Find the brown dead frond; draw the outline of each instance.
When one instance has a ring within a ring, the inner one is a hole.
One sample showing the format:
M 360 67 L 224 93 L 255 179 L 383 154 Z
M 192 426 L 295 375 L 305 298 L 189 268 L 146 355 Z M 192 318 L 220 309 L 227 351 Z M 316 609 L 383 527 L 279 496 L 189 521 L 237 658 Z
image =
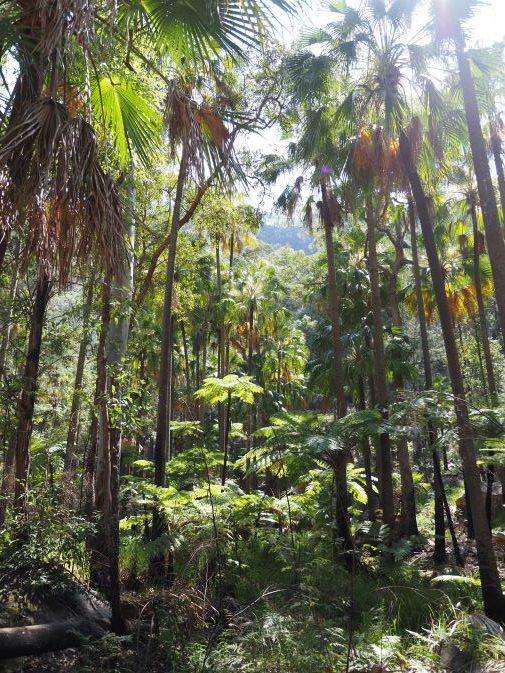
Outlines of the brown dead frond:
M 10 204 L 14 211 L 25 218 L 28 235 L 23 257 L 26 262 L 31 255 L 35 255 L 41 265 L 47 272 L 58 276 L 60 284 L 66 283 L 70 277 L 73 260 L 85 262 L 93 256 L 110 270 L 117 268 L 124 258 L 124 246 L 122 236 L 122 217 L 120 199 L 112 178 L 103 171 L 99 162 L 97 141 L 92 127 L 81 117 L 71 118 L 65 105 L 50 98 L 43 98 L 31 105 L 16 124 L 11 125 L 0 144 L 0 173 L 5 173 L 7 179 L 0 184 L 0 204 Z
M 208 148 L 212 147 L 220 153 L 224 153 L 229 137 L 229 132 L 216 108 L 207 103 L 197 103 L 193 97 L 192 83 L 178 79 L 174 79 L 167 92 L 165 117 L 173 158 L 176 154 L 176 148 L 183 142 L 187 144 L 189 157 L 189 169 L 195 173 L 199 179 L 203 178 L 205 164 L 208 158 Z
M 24 24 L 29 26 L 32 34 L 37 35 L 37 50 L 43 55 L 47 57 L 63 46 L 65 40 L 70 35 L 74 36 L 80 42 L 87 42 L 93 26 L 96 4 L 93 0 L 32 0 L 23 3 L 23 15 L 22 20 Z

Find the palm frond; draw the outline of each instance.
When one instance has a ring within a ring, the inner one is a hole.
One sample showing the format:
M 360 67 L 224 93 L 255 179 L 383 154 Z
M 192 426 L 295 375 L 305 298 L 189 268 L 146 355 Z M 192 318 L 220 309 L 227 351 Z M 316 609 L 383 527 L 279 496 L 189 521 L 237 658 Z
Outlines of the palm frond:
M 10 203 L 14 211 L 26 214 L 28 235 L 24 258 L 35 254 L 39 262 L 51 276 L 57 269 L 60 283 L 65 283 L 69 278 L 74 257 L 83 261 L 94 255 L 112 271 L 123 261 L 122 216 L 120 199 L 114 181 L 102 170 L 98 156 L 98 143 L 92 127 L 81 117 L 71 118 L 66 107 L 51 98 L 43 98 L 30 105 L 17 123 L 11 125 L 0 144 L 0 165 L 6 178 L 2 185 L 1 204 Z
M 94 77 L 91 81 L 91 103 L 94 115 L 102 124 L 105 130 L 111 133 L 121 166 L 125 166 L 127 162 L 131 159 L 132 153 L 136 153 L 145 166 L 149 166 L 155 159 L 158 151 L 161 132 L 161 117 L 153 106 L 124 76 L 115 81 L 109 75 L 98 80 Z

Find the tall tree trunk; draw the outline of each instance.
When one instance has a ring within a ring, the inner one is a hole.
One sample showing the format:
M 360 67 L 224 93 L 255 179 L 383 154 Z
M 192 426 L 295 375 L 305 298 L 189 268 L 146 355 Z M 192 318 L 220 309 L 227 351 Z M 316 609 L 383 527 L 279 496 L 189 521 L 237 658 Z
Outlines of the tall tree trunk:
M 409 198 L 408 208 L 413 274 L 417 308 L 425 382 L 425 390 L 431 390 L 433 386 L 431 359 L 430 355 L 424 301 L 422 290 L 418 251 L 414 202 Z M 434 537 L 434 551 L 433 558 L 438 564 L 446 561 L 447 557 L 445 539 L 445 528 L 443 494 L 444 487 L 439 466 L 439 456 L 435 445 L 436 437 L 434 428 L 429 423 L 428 430 L 428 441 L 432 454 L 432 460 L 434 476 L 433 482 L 434 494 L 434 522 L 435 526 Z M 437 480 L 437 465 L 441 478 Z
M 472 221 L 473 231 L 473 260 L 474 284 L 478 307 L 480 336 L 483 351 L 487 377 L 487 387 L 489 391 L 490 401 L 492 408 L 498 405 L 498 394 L 489 339 L 489 335 L 482 290 L 480 267 L 479 233 L 475 199 L 471 195 L 469 204 Z M 494 465 L 490 464 L 486 466 L 486 512 L 490 528 L 492 515 L 491 508 L 491 504 L 495 470 Z
M 223 462 L 221 478 L 221 483 L 224 487 L 227 477 L 228 462 L 229 454 L 229 437 L 230 427 L 231 397 L 231 392 L 228 392 L 225 415 L 226 420 L 226 424 L 224 442 Z
M 72 398 L 67 437 L 64 464 L 64 479 L 67 486 L 67 494 L 70 495 L 73 490 L 71 484 L 75 467 L 75 459 L 74 452 L 79 421 L 79 416 L 83 392 L 83 380 L 87 349 L 89 345 L 91 336 L 90 321 L 95 283 L 95 278 L 93 273 L 88 280 L 85 291 L 84 302 L 82 313 L 83 332 L 81 338 L 78 355 L 74 383 L 74 389 Z
M 401 507 L 400 530 L 402 536 L 415 536 L 419 534 L 417 522 L 415 490 L 407 439 L 406 437 L 399 437 L 397 441 L 397 452 L 401 486 Z M 397 286 L 398 270 L 389 274 L 388 285 L 389 306 L 393 325 L 401 330 L 403 326 L 397 292 Z M 394 388 L 400 391 L 404 389 L 403 376 L 397 375 L 394 381 Z M 397 252 L 396 269 L 400 269 L 402 265 L 402 259 L 399 259 Z M 400 254 L 403 259 L 403 246 L 396 249 L 401 250 Z
M 88 547 L 90 551 L 90 581 L 93 586 L 107 594 L 109 581 L 108 555 L 109 533 L 108 525 L 111 514 L 111 497 L 110 488 L 111 480 L 110 451 L 108 437 L 108 416 L 107 393 L 109 387 L 107 361 L 107 344 L 111 320 L 111 275 L 106 272 L 102 287 L 101 328 L 97 352 L 97 365 L 94 410 L 90 432 L 90 447 L 86 461 L 86 510 L 88 515 L 93 515 L 97 511 L 101 514 L 97 527 L 88 541 Z
M 251 298 L 249 301 L 248 328 L 248 341 L 247 364 L 247 369 L 248 375 L 252 377 L 254 373 L 253 368 L 254 367 L 253 354 L 254 315 L 255 309 L 255 300 Z M 246 451 L 248 452 L 252 449 L 253 445 L 254 419 L 254 402 L 248 406 L 247 415 L 247 428 Z M 246 470 L 245 489 L 248 494 L 253 489 L 253 476 L 250 472 L 251 465 L 249 459 L 246 460 Z
M 449 373 L 454 399 L 454 404 L 460 441 L 459 445 L 466 485 L 472 510 L 472 516 L 475 530 L 478 561 L 484 606 L 487 616 L 499 622 L 505 621 L 505 600 L 503 596 L 489 527 L 482 497 L 480 475 L 476 460 L 476 455 L 458 352 L 449 310 L 443 273 L 438 256 L 431 218 L 425 193 L 418 173 L 416 169 L 408 137 L 402 132 L 400 136 L 400 154 L 415 200 L 431 271 L 432 279 L 446 351 Z
M 11 502 L 14 486 L 14 473 L 15 451 L 15 434 L 8 438 L 7 448 L 4 455 L 4 460 L 2 478 L 0 486 L 0 530 L 4 525 L 7 511 Z
M 132 221 L 129 221 L 126 233 L 128 239 L 126 247 L 127 255 L 116 275 L 111 290 L 111 300 L 118 313 L 110 323 L 107 350 L 107 361 L 109 372 L 108 404 L 116 407 L 115 412 L 108 415 L 109 425 L 108 429 L 110 466 L 110 520 L 106 522 L 109 533 L 109 599 L 111 607 L 111 626 L 116 634 L 124 633 L 124 622 L 121 614 L 120 601 L 119 534 L 119 497 L 121 454 L 121 422 L 120 413 L 122 392 L 124 365 L 128 342 L 130 321 L 130 307 L 133 294 L 135 229 Z M 128 189 L 128 198 L 133 208 L 135 198 L 134 191 L 131 185 Z
M 227 374 L 226 363 L 225 345 L 226 341 L 224 319 L 221 313 L 221 306 L 218 327 L 218 377 L 222 378 Z M 224 456 L 226 449 L 226 428 L 227 424 L 226 415 L 226 407 L 224 403 L 218 403 L 218 426 L 219 450 Z M 219 237 L 216 236 L 215 247 L 216 278 L 217 284 L 217 300 L 219 304 L 222 299 L 222 279 L 221 270 L 220 247 Z
M 333 240 L 333 227 L 338 223 L 333 221 L 329 201 L 326 181 L 322 180 L 320 184 L 322 200 L 321 204 L 322 220 L 324 229 L 327 266 L 328 294 L 328 308 L 332 331 L 332 342 L 334 365 L 335 389 L 338 419 L 344 417 L 347 412 L 347 406 L 344 388 L 343 351 L 340 330 L 340 323 L 339 298 L 336 279 L 335 254 Z M 343 540 L 343 547 L 346 552 L 352 551 L 354 547 L 350 528 L 348 511 L 349 501 L 347 481 L 347 463 L 348 459 L 347 450 L 337 451 L 331 458 L 334 475 L 336 508 L 336 524 L 338 537 Z M 346 555 L 346 561 L 348 565 L 352 564 L 352 558 Z
M 160 373 L 155 444 L 154 449 L 154 462 L 155 466 L 154 485 L 164 487 L 166 482 L 166 464 L 170 457 L 170 426 L 172 402 L 173 328 L 173 316 L 172 309 L 178 234 L 180 225 L 183 195 L 187 177 L 189 157 L 189 140 L 183 139 L 182 150 L 172 216 L 165 284 L 160 362 Z M 152 538 L 157 539 L 162 535 L 165 529 L 165 524 L 162 513 L 156 506 L 153 511 Z M 153 579 L 160 580 L 163 575 L 163 560 L 159 554 L 150 564 L 150 574 Z
M 32 431 L 34 409 L 39 370 L 40 353 L 41 349 L 43 325 L 50 294 L 51 282 L 46 274 L 41 271 L 37 283 L 34 304 L 32 309 L 28 347 L 23 379 L 23 386 L 19 403 L 15 450 L 15 477 L 14 502 L 15 510 L 21 514 L 27 515 L 27 487 L 30 457 L 29 449 Z
M 106 343 L 110 319 L 110 277 L 106 273 L 102 283 L 101 302 L 101 323 L 96 356 L 96 379 L 91 424 L 89 435 L 89 446 L 84 465 L 84 512 L 89 518 L 93 515 L 96 505 L 96 489 L 95 478 L 98 447 L 98 425 L 100 410 L 106 396 L 107 373 L 106 364 Z
M 368 245 L 368 265 L 371 289 L 371 301 L 373 324 L 374 377 L 376 400 L 382 414 L 387 418 L 388 412 L 389 396 L 386 372 L 383 331 L 382 304 L 380 293 L 380 283 L 376 243 L 376 225 L 375 218 L 371 204 L 367 203 L 366 214 Z M 379 437 L 379 497 L 383 520 L 386 524 L 393 525 L 394 521 L 394 506 L 390 436 L 386 433 L 382 433 Z
M 499 217 L 494 188 L 491 176 L 486 147 L 482 131 L 477 99 L 475 88 L 471 73 L 469 61 L 464 49 L 464 41 L 461 29 L 457 25 L 454 38 L 462 92 L 475 174 L 484 223 L 488 250 L 494 282 L 499 321 L 503 339 L 505 339 L 505 243 Z
M 171 224 L 169 250 L 166 274 L 163 313 L 162 338 L 160 362 L 160 376 L 157 414 L 156 437 L 154 451 L 155 472 L 154 481 L 156 486 L 165 486 L 165 473 L 166 463 L 169 459 L 170 441 L 170 416 L 172 403 L 171 396 L 172 368 L 172 345 L 173 329 L 172 312 L 177 242 L 181 216 L 182 202 L 188 169 L 189 151 L 188 141 L 184 140 L 182 150 Z

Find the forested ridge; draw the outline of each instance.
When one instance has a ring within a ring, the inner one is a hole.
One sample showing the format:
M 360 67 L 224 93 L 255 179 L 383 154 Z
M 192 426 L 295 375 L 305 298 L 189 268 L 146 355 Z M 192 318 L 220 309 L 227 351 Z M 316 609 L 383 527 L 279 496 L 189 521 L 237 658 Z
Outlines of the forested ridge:
M 484 46 L 471 30 L 484 6 L 477 0 L 334 0 L 317 8 L 298 0 L 5 0 L 0 14 L 0 669 L 11 672 L 344 673 L 505 672 L 505 124 L 505 41 Z

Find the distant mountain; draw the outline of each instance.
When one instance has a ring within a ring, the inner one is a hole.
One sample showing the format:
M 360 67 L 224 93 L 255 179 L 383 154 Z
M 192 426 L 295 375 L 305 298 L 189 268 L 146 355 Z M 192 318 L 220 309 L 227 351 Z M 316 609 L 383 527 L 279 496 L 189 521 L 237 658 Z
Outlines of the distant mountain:
M 308 254 L 313 254 L 316 250 L 314 239 L 305 231 L 301 227 L 295 226 L 283 226 L 263 224 L 260 231 L 257 235 L 258 239 L 263 242 L 275 246 L 288 246 L 296 250 L 301 250 Z

